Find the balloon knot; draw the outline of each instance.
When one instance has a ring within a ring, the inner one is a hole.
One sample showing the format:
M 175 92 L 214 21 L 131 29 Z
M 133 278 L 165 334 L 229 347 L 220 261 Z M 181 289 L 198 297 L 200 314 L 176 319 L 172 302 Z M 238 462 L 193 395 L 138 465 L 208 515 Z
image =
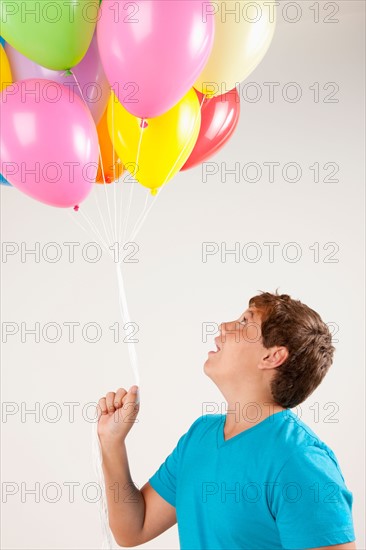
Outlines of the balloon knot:
M 75 212 L 78 212 L 79 210 L 79 205 L 75 205 L 73 209 L 74 209 Z
M 142 119 L 141 118 L 140 126 L 143 130 L 144 129 L 147 127 L 148 127 L 148 122 L 146 120 Z
M 152 188 L 151 190 L 151 194 L 154 196 L 157 194 L 158 190 L 157 188 Z
M 72 69 L 66 69 L 64 74 L 67 75 L 72 75 L 73 74 L 71 70 Z

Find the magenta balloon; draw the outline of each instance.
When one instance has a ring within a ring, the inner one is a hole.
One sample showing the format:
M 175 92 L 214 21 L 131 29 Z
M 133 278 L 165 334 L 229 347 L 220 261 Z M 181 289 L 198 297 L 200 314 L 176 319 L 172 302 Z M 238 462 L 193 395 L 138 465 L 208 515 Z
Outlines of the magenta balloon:
M 81 89 L 81 94 L 72 75 L 66 75 L 64 71 L 56 71 L 48 69 L 36 63 L 23 55 L 11 46 L 10 44 L 6 43 L 5 48 L 11 68 L 14 82 L 21 80 L 33 78 L 38 78 L 50 80 L 57 82 L 66 86 L 85 99 L 97 125 L 100 120 L 108 102 L 110 94 L 110 87 L 101 62 L 98 49 L 96 33 L 95 33 L 87 53 L 79 64 L 72 68 Z
M 9 182 L 21 191 L 39 201 L 56 207 L 69 207 L 76 206 L 83 201 L 92 189 L 97 173 L 99 153 L 97 132 L 92 116 L 82 100 L 66 87 L 53 81 L 38 79 L 31 79 L 17 82 L 7 87 L 0 95 L 1 134 L 0 139 L 1 162 L 0 171 Z
M 189 91 L 206 65 L 213 46 L 215 26 L 214 15 L 203 15 L 208 12 L 206 0 L 133 0 L 117 0 L 113 2 L 102 2 L 97 27 L 98 46 L 106 75 L 121 104 L 133 115 L 142 118 L 156 117 L 168 111 Z

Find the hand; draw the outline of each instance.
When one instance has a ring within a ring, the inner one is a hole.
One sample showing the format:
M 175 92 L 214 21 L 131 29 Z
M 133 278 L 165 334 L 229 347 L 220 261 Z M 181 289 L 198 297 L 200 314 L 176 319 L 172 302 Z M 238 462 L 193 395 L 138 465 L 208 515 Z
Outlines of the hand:
M 135 385 L 130 388 L 128 392 L 123 388 L 119 388 L 116 392 L 110 392 L 100 399 L 98 403 L 98 434 L 101 444 L 118 444 L 124 442 L 125 438 L 135 422 L 137 422 L 136 418 L 139 411 L 138 394 L 138 387 Z

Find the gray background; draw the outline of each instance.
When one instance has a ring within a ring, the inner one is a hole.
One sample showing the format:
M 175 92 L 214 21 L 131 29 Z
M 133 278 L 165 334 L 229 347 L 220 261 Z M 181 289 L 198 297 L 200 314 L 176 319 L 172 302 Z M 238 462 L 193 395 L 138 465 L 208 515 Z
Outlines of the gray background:
M 256 82 L 264 95 L 257 103 L 247 100 L 254 89 L 243 89 L 240 125 L 230 143 L 214 158 L 219 172 L 204 182 L 201 167 L 178 175 L 159 195 L 138 237 L 138 263 L 125 265 L 126 284 L 131 316 L 140 325 L 137 346 L 141 378 L 141 406 L 139 421 L 127 438 L 132 478 L 140 488 L 171 451 L 180 436 L 202 412 L 207 402 L 213 402 L 220 413 L 225 401 L 201 369 L 213 341 L 202 342 L 202 323 L 235 319 L 246 307 L 249 299 L 260 290 L 283 291 L 315 308 L 337 332 L 335 362 L 323 383 L 296 412 L 335 451 L 348 486 L 354 494 L 354 517 L 358 548 L 365 548 L 364 519 L 364 365 L 363 358 L 364 202 L 364 1 L 332 2 L 339 7 L 338 23 L 325 23 L 325 2 L 320 3 L 321 22 L 315 23 L 309 2 L 300 2 L 304 14 L 297 23 L 289 24 L 280 13 L 273 43 L 264 60 L 245 82 Z M 122 385 L 127 388 L 134 382 L 125 343 L 115 344 L 110 326 L 120 321 L 114 265 L 105 254 L 96 264 L 86 261 L 79 250 L 95 236 L 86 234 L 71 221 L 78 215 L 42 205 L 9 188 L 1 188 L 2 240 L 33 248 L 55 241 L 62 249 L 62 258 L 53 264 L 42 256 L 37 264 L 31 255 L 22 263 L 20 252 L 2 263 L 2 323 L 24 323 L 29 328 L 39 321 L 41 328 L 52 321 L 63 327 L 61 341 L 51 344 L 43 336 L 38 344 L 31 335 L 22 342 L 19 332 L 2 345 L 2 398 L 6 408 L 15 412 L 2 418 L 2 483 L 14 483 L 19 490 L 2 505 L 2 546 L 11 549 L 99 549 L 101 537 L 97 504 L 90 502 L 96 494 L 87 484 L 95 482 L 91 454 L 92 423 L 86 421 L 85 405 Z M 213 256 L 202 262 L 202 242 L 226 243 L 228 248 L 255 241 L 263 256 L 256 262 Z M 221 162 L 231 169 L 237 161 L 242 169 L 246 163 L 256 162 L 264 169 L 260 181 L 253 183 L 228 175 L 224 184 Z M 264 162 L 299 163 L 303 175 L 297 183 L 285 181 L 279 172 L 271 183 Z M 75 330 L 75 343 L 69 343 L 65 322 L 98 323 L 103 335 L 98 343 L 87 343 L 79 328 Z M 179 548 L 176 525 L 145 548 Z M 317 183 L 309 166 L 334 162 L 339 166 L 338 182 L 323 181 L 330 170 L 322 169 Z M 280 93 L 288 82 L 296 82 L 302 89 L 302 100 L 292 104 Z M 281 252 L 288 242 L 296 242 L 303 255 L 298 262 L 285 261 Z M 145 194 L 141 187 L 135 190 L 131 220 L 141 210 Z M 329 81 L 339 85 L 336 104 L 322 101 L 333 89 L 322 89 Z M 65 242 L 80 242 L 74 263 L 69 261 Z M 37 402 L 41 412 L 38 423 L 32 415 L 21 416 L 22 407 L 33 408 Z M 82 205 L 90 217 L 98 220 L 93 196 Z M 269 261 L 265 242 L 279 242 L 273 263 Z M 336 262 L 324 261 L 332 249 L 324 250 L 326 243 L 337 243 Z M 270 102 L 265 82 L 279 82 L 274 102 Z M 23 492 L 40 483 L 40 502 Z M 49 502 L 56 494 L 46 483 L 59 484 L 59 502 Z M 319 81 L 320 101 L 316 103 L 310 87 Z M 314 262 L 314 252 L 308 248 L 319 242 L 321 260 Z M 67 483 L 76 482 L 74 502 L 70 502 Z M 106 212 L 102 188 L 94 190 Z M 71 419 L 67 402 L 75 403 L 75 419 Z M 62 417 L 52 423 L 56 412 Z

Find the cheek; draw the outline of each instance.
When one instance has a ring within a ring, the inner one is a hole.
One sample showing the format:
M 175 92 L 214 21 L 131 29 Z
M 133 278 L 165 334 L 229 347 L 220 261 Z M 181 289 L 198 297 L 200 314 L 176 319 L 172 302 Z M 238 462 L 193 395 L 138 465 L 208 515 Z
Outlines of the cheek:
M 257 324 L 255 323 L 249 323 L 248 325 L 243 327 L 241 331 L 241 339 L 248 344 L 255 344 L 259 342 L 260 342 L 261 336 L 260 330 Z
M 232 362 L 237 365 L 242 366 L 255 360 L 258 354 L 260 346 L 258 343 L 258 335 L 255 327 L 243 327 L 244 331 L 241 331 L 240 340 L 239 339 L 231 341 L 229 346 L 224 350 L 228 352 L 226 356 L 231 359 Z
M 236 340 L 231 341 L 229 345 L 225 347 L 224 353 L 225 351 L 225 357 L 229 359 L 233 364 L 242 364 L 246 357 L 248 357 L 251 353 L 252 345 L 241 337 L 240 341 L 234 341 Z

